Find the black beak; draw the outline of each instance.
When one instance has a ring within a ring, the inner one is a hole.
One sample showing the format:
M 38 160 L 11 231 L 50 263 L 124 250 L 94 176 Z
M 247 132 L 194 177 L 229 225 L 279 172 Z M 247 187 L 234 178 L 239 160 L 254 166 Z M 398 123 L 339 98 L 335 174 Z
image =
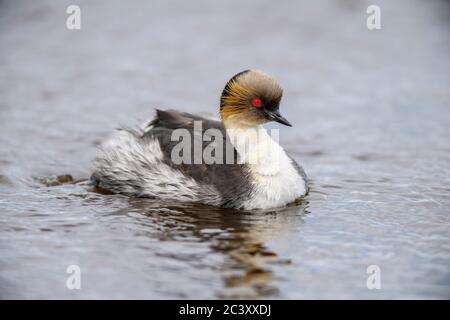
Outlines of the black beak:
M 279 112 L 278 110 L 274 111 L 266 111 L 266 118 L 269 120 L 277 122 L 283 124 L 287 126 L 292 127 L 292 126 L 289 121 L 282 116 Z

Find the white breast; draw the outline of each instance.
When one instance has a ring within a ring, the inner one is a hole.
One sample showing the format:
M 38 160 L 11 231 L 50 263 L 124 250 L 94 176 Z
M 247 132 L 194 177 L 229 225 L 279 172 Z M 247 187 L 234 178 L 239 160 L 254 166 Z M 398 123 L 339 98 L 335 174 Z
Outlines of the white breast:
M 287 155 L 281 146 L 275 141 L 272 138 L 263 127 L 256 127 L 258 128 L 242 129 L 227 131 L 240 157 L 241 162 L 245 163 L 249 166 L 251 174 L 251 180 L 253 184 L 253 192 L 251 196 L 244 204 L 244 209 L 271 208 L 282 207 L 294 201 L 307 193 L 306 182 L 296 169 L 292 161 Z

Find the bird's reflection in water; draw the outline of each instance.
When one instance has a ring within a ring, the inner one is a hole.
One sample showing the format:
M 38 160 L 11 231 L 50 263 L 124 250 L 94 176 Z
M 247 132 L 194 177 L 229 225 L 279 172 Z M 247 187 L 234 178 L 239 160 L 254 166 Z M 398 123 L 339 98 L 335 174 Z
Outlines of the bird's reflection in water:
M 223 276 L 225 291 L 217 293 L 217 298 L 243 298 L 276 297 L 278 292 L 276 285 L 276 276 L 272 271 L 273 264 L 282 265 L 290 265 L 289 257 L 281 257 L 267 247 L 265 242 L 279 238 L 288 237 L 290 232 L 295 232 L 300 226 L 307 207 L 307 201 L 279 210 L 273 211 L 256 211 L 248 212 L 217 208 L 197 204 L 167 203 L 156 202 L 146 199 L 130 199 L 127 213 L 134 212 L 136 221 L 140 226 L 139 231 L 141 236 L 143 231 L 149 237 L 156 238 L 160 241 L 187 241 L 208 242 L 213 251 L 224 256 L 223 264 L 217 267 Z M 182 259 L 182 251 L 173 258 Z

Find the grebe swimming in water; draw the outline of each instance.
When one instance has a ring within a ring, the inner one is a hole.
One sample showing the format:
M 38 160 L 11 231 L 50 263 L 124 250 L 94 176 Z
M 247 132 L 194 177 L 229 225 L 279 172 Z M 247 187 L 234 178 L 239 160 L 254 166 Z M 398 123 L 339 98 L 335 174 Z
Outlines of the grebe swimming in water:
M 247 70 L 237 74 L 230 79 L 223 90 L 220 101 L 220 111 L 221 121 L 207 117 L 173 110 L 156 110 L 156 117 L 141 131 L 125 129 L 119 129 L 113 137 L 102 144 L 95 162 L 95 171 L 90 179 L 96 186 L 109 192 L 133 196 L 202 203 L 210 205 L 248 210 L 279 208 L 293 202 L 307 194 L 308 190 L 307 179 L 303 170 L 263 128 L 262 124 L 272 121 L 291 126 L 289 122 L 279 114 L 279 106 L 283 91 L 279 84 L 267 74 L 256 70 Z M 198 134 L 205 136 L 214 129 L 223 135 L 218 138 L 214 135 L 202 140 L 200 152 L 212 144 L 223 150 L 223 161 L 209 164 L 205 161 L 190 163 L 173 161 L 173 151 L 179 141 L 173 141 L 173 132 L 178 129 L 193 135 L 192 142 Z M 224 160 L 228 150 L 232 151 L 232 163 Z M 202 125 L 199 133 L 196 122 Z

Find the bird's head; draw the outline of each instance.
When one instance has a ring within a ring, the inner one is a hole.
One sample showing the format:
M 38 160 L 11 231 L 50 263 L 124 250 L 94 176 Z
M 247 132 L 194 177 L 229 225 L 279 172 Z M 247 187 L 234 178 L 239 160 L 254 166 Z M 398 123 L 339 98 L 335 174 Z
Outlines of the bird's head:
M 256 70 L 246 70 L 235 75 L 228 81 L 222 93 L 220 101 L 220 115 L 225 127 L 236 127 L 240 128 L 253 127 L 269 122 L 274 121 L 288 126 L 292 126 L 279 112 L 279 107 L 283 92 L 281 87 L 278 82 L 264 72 Z

